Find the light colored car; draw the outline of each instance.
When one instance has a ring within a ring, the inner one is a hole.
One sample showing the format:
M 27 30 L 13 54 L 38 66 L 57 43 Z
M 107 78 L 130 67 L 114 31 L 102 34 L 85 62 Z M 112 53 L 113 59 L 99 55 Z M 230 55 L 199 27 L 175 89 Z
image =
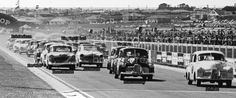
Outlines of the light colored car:
M 144 80 L 146 79 L 151 80 L 153 79 L 154 71 L 154 66 L 152 62 L 151 61 L 150 54 L 148 50 L 141 48 L 131 47 L 128 47 L 120 49 L 119 54 L 117 58 L 117 63 L 115 67 L 114 74 L 115 74 L 115 78 L 119 78 L 120 76 L 120 80 L 123 80 L 125 77 L 130 76 L 135 76 L 133 77 L 141 76 Z
M 193 80 L 197 82 L 197 86 L 201 86 L 201 82 L 208 82 L 212 83 L 217 82 L 219 86 L 222 86 L 225 82 L 227 86 L 231 86 L 232 85 L 232 81 L 234 77 L 233 74 L 233 67 L 232 63 L 227 62 L 223 53 L 219 51 L 196 51 L 198 52 L 194 52 L 191 56 L 191 60 L 190 64 L 186 67 L 186 79 L 188 80 L 188 84 L 192 84 Z
M 7 47 L 10 51 L 11 49 L 12 51 L 13 47 L 15 40 L 14 38 L 9 38 L 7 42 Z
M 75 70 L 76 61 L 75 58 L 75 54 L 72 50 L 72 47 L 70 45 L 62 44 L 53 44 L 48 47 L 48 53 L 46 55 L 46 59 L 45 57 L 46 63 L 46 68 L 51 69 L 53 68 L 51 67 L 67 67 L 71 70 Z
M 27 52 L 27 48 L 28 44 L 32 39 L 26 38 L 22 38 L 20 39 L 16 39 L 14 42 L 13 47 L 13 51 L 16 52 L 21 53 L 19 54 L 23 53 L 26 53 Z
M 83 64 L 89 65 L 90 68 L 90 65 L 95 65 L 100 68 L 102 67 L 103 63 L 103 53 L 102 53 L 99 51 L 98 51 L 96 46 L 95 45 L 87 44 L 81 44 L 78 48 L 77 52 L 76 53 L 76 61 L 79 67 L 82 67 Z
M 46 56 L 49 51 L 50 46 L 54 44 L 59 44 L 55 42 L 48 42 L 44 44 L 43 47 L 42 52 L 40 54 L 40 60 L 45 67 L 46 65 Z M 61 42 L 60 44 L 62 44 Z

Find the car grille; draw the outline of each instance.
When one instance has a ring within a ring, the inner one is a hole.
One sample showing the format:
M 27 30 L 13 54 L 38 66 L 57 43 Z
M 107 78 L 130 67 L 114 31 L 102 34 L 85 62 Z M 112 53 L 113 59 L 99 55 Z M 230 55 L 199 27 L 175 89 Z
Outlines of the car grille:
M 142 73 L 142 69 L 141 65 L 136 64 L 133 66 L 127 66 L 126 69 L 127 72 L 132 72 L 136 74 L 141 74 Z
M 82 58 L 81 59 L 82 61 L 93 62 L 99 62 L 103 59 L 101 57 L 93 55 L 89 56 L 85 56 Z
M 53 59 L 53 63 L 63 63 L 68 62 L 73 60 L 70 59 L 74 59 L 72 57 L 68 56 L 61 56 L 59 57 L 54 57 Z
M 214 79 L 228 78 L 227 77 L 227 71 L 223 70 L 219 70 L 221 71 L 215 69 L 213 71 L 212 69 L 212 74 L 211 78 Z

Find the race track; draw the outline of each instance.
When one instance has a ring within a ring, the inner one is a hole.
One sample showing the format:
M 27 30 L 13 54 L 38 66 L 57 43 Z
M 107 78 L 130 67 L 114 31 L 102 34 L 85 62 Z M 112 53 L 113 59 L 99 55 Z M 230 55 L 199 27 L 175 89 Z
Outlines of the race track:
M 199 87 L 195 86 L 196 82 L 192 85 L 187 85 L 187 81 L 185 80 L 184 73 L 183 69 L 173 68 L 168 67 L 160 65 L 156 65 L 155 68 L 156 73 L 152 81 L 145 81 L 141 79 L 143 78 L 137 77 L 128 77 L 124 80 L 114 79 L 114 75 L 109 73 L 106 68 L 102 68 L 96 71 L 90 71 L 82 70 L 78 67 L 74 73 L 69 73 L 53 74 L 68 83 L 92 96 L 96 98 L 225 98 L 236 98 L 236 82 L 233 82 L 232 87 L 228 88 L 225 86 L 219 88 L 219 91 L 205 91 L 206 87 L 212 87 L 218 84 L 203 83 L 203 85 Z M 33 58 L 29 58 L 24 54 L 20 55 L 26 59 L 30 62 L 32 62 Z M 1 44 L 2 46 L 6 43 L 1 39 Z M 42 69 L 46 70 L 48 72 L 52 73 L 52 71 L 48 70 L 43 67 Z M 4 38 L 3 34 L 0 38 Z M 15 54 L 18 55 L 20 54 Z

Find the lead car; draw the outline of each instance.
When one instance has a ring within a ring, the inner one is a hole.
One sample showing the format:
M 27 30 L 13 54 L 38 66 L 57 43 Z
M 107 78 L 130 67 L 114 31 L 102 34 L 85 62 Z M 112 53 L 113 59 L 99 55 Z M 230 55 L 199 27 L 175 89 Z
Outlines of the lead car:
M 152 80 L 153 78 L 154 70 L 154 66 L 149 55 L 149 52 L 145 49 L 133 47 L 128 47 L 118 50 L 120 51 L 118 56 L 117 61 L 114 67 L 115 78 L 119 78 L 120 75 L 120 80 L 123 80 L 125 76 L 132 76 L 136 77 L 140 76 L 144 79 Z
M 225 57 L 223 53 L 219 51 L 197 51 L 196 53 L 195 51 L 191 57 L 191 61 L 190 63 L 186 68 L 186 79 L 188 80 L 188 84 L 191 85 L 193 81 L 195 81 L 197 82 L 197 86 L 200 86 L 202 82 L 208 82 L 213 83 L 217 82 L 219 86 L 222 86 L 224 82 L 229 88 L 232 84 L 233 77 L 233 65 L 225 60 Z

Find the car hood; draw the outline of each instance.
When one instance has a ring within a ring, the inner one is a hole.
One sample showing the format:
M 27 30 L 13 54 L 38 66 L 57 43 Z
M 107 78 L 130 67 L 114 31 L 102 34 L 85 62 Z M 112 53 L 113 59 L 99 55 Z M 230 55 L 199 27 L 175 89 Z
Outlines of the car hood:
M 75 53 L 65 52 L 52 52 L 47 55 L 60 56 L 73 56 L 74 54 Z
M 81 54 L 86 55 L 102 55 L 102 53 L 98 51 L 81 51 Z
M 200 61 L 196 63 L 196 67 L 198 68 L 209 69 L 223 69 L 224 67 L 228 67 L 233 68 L 232 64 L 229 63 L 224 61 Z

